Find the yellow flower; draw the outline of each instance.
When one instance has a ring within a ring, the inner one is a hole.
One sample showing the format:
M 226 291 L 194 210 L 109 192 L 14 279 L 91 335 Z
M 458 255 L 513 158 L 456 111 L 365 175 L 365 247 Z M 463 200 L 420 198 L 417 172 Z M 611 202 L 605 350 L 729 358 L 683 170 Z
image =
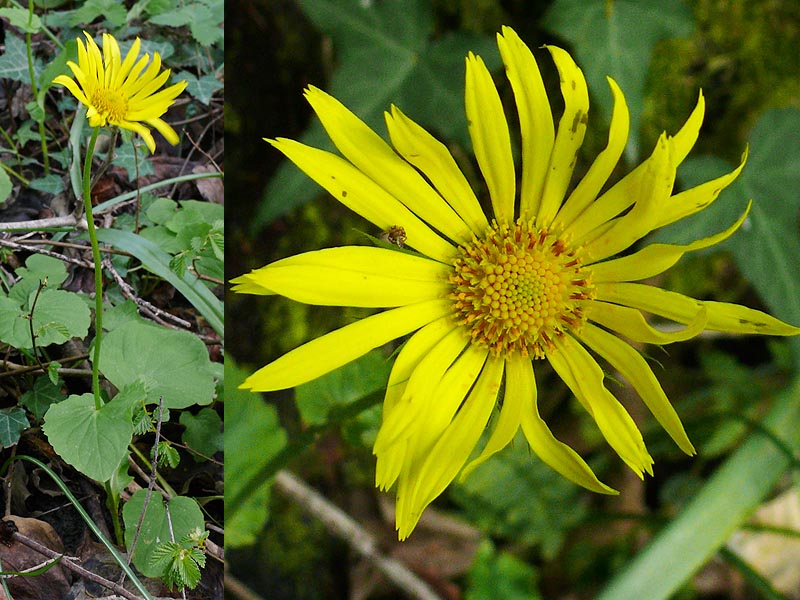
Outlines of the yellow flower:
M 89 33 L 85 32 L 86 45 L 78 38 L 78 63 L 67 62 L 74 76 L 58 75 L 52 82 L 65 86 L 87 109 L 87 117 L 91 127 L 110 125 L 134 131 L 141 136 L 152 154 L 155 150 L 155 142 L 147 125 L 158 130 L 170 144 L 175 145 L 179 139 L 173 128 L 160 118 L 173 103 L 176 97 L 185 89 L 187 82 L 181 81 L 159 91 L 169 77 L 169 69 L 160 72 L 161 62 L 159 53 L 155 52 L 151 63 L 149 53 L 137 60 L 141 44 L 138 36 L 123 61 L 116 38 L 109 34 L 103 34 L 103 49 L 102 53 Z
M 482 60 L 470 53 L 466 61 L 466 112 L 474 151 L 489 192 L 494 217 L 489 220 L 447 148 L 393 105 L 385 117 L 393 149 L 334 98 L 311 86 L 305 94 L 343 158 L 286 138 L 269 141 L 334 197 L 384 231 L 403 231 L 402 241 L 416 253 L 381 247 L 339 247 L 288 257 L 233 280 L 236 292 L 280 295 L 309 304 L 389 308 L 307 343 L 255 372 L 241 387 L 255 391 L 284 389 L 307 382 L 393 340 L 412 333 L 394 362 L 384 401 L 382 425 L 373 448 L 377 457 L 376 482 L 382 490 L 397 484 L 396 523 L 401 540 L 411 533 L 425 507 L 462 471 L 462 476 L 508 444 L 521 427 L 534 453 L 563 476 L 597 493 L 617 493 L 599 480 L 576 451 L 556 439 L 538 412 L 533 362 L 546 359 L 596 423 L 608 443 L 639 477 L 652 472 L 652 459 L 632 418 L 604 384 L 604 373 L 594 356 L 600 357 L 628 381 L 673 440 L 687 455 L 695 452 L 676 413 L 646 361 L 626 340 L 659 345 L 689 339 L 704 330 L 796 336 L 800 330 L 759 311 L 729 303 L 701 301 L 639 282 L 672 267 L 683 254 L 726 240 L 743 222 L 748 212 L 723 232 L 687 245 L 652 244 L 635 252 L 614 258 L 652 231 L 704 209 L 739 175 L 745 161 L 729 174 L 673 195 L 676 170 L 696 141 L 704 112 L 703 95 L 684 125 L 673 137 L 663 133 L 650 157 L 606 191 L 602 192 L 625 147 L 630 123 L 624 95 L 609 77 L 614 103 L 608 143 L 581 181 L 567 193 L 587 124 L 588 94 L 583 74 L 565 50 L 548 47 L 560 75 L 565 110 L 556 127 L 533 54 L 512 29 L 504 28 L 497 41 L 515 97 L 521 128 L 522 168 L 518 187 L 508 127 L 496 87 Z M 643 312 L 686 325 L 682 330 L 667 334 L 648 325 Z M 478 456 L 466 464 L 491 419 L 493 431 Z

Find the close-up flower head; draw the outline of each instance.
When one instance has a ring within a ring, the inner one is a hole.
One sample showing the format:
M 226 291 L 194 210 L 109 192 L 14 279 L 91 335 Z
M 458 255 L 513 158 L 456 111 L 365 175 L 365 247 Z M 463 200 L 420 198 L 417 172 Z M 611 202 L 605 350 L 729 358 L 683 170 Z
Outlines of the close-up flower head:
M 594 422 L 608 444 L 636 475 L 653 474 L 653 461 L 637 424 L 604 382 L 612 371 L 626 381 L 683 453 L 696 453 L 679 417 L 639 348 L 643 344 L 663 345 L 689 339 L 704 331 L 785 336 L 800 335 L 800 329 L 754 309 L 726 302 L 702 301 L 643 282 L 666 271 L 686 253 L 714 246 L 731 236 L 747 219 L 750 208 L 716 234 L 685 245 L 657 243 L 631 248 L 651 232 L 705 209 L 741 174 L 748 153 L 731 173 L 675 193 L 676 171 L 696 142 L 705 113 L 703 93 L 680 130 L 661 134 L 650 156 L 623 177 L 609 183 L 629 139 L 629 112 L 622 89 L 608 77 L 614 102 L 607 143 L 581 179 L 573 183 L 573 173 L 589 122 L 589 94 L 583 73 L 565 49 L 546 46 L 560 77 L 564 111 L 556 124 L 538 65 L 530 49 L 511 28 L 505 27 L 496 38 L 516 105 L 521 139 L 521 168 L 515 166 L 512 137 L 498 91 L 482 59 L 470 53 L 466 59 L 465 106 L 472 147 L 489 195 L 472 188 L 446 146 L 393 105 L 384 115 L 391 146 L 335 98 L 310 85 L 304 94 L 341 155 L 283 138 L 268 141 L 335 198 L 373 224 L 387 244 L 327 248 L 282 259 L 232 280 L 238 293 L 279 295 L 306 304 L 385 309 L 297 347 L 249 376 L 241 387 L 257 392 L 286 389 L 308 382 L 394 340 L 401 340 L 384 397 L 382 423 L 374 445 L 377 487 L 397 489 L 396 526 L 400 540 L 412 533 L 423 511 L 460 473 L 462 477 L 512 441 L 520 427 L 535 455 L 570 481 L 601 494 L 618 493 L 600 480 L 576 451 L 556 438 L 538 410 L 536 371 L 546 360 Z M 67 77 L 58 78 L 97 115 L 135 128 L 142 119 L 156 127 L 155 109 L 165 109 L 176 85 L 147 101 L 143 98 L 159 86 L 138 84 L 132 58 L 120 65 L 113 37 L 106 41 L 106 72 L 90 37 L 79 66 L 70 64 L 86 95 Z M 679 325 L 668 329 L 653 327 L 650 316 Z M 488 426 L 487 442 L 475 451 Z M 491 213 L 478 200 L 486 194 Z
M 148 127 L 155 128 L 173 146 L 180 140 L 174 129 L 161 118 L 186 86 L 187 81 L 180 81 L 161 90 L 171 74 L 169 69 L 161 70 L 161 56 L 155 51 L 151 60 L 148 53 L 139 58 L 141 43 L 137 36 L 126 56 L 122 58 L 118 42 L 114 36 L 104 33 L 102 40 L 102 52 L 88 32 L 84 32 L 86 44 L 78 37 L 78 63 L 71 61 L 66 62 L 75 78 L 60 75 L 52 79 L 54 83 L 65 86 L 86 109 L 90 126 L 99 127 L 110 125 L 133 131 L 141 136 L 151 153 L 155 151 L 155 141 Z

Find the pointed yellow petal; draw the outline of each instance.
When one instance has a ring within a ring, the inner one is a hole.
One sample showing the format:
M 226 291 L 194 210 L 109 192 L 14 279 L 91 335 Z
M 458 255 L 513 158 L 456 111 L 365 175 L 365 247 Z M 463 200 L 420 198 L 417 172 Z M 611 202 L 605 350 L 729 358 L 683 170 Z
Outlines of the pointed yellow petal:
M 533 218 L 539 209 L 541 196 L 555 139 L 554 124 L 550 106 L 538 66 L 530 50 L 519 37 L 513 29 L 504 26 L 501 33 L 497 37 L 498 45 L 513 91 L 519 117 L 522 147 L 522 174 L 520 204 L 520 216 L 528 219 Z
M 655 276 L 665 271 L 675 264 L 685 253 L 702 249 L 718 244 L 732 235 L 742 224 L 749 213 L 752 203 L 750 202 L 743 213 L 735 223 L 725 230 L 715 235 L 700 239 L 686 245 L 652 244 L 633 254 L 591 265 L 592 279 L 594 283 L 609 281 L 636 281 Z
M 553 223 L 554 230 L 562 229 L 571 224 L 578 215 L 595 200 L 616 166 L 624 150 L 628 137 L 630 120 L 628 108 L 623 93 L 614 80 L 607 77 L 614 101 L 607 146 L 596 158 L 586 175 L 581 179 L 562 207 Z
M 90 103 L 82 91 L 78 86 L 74 80 L 65 75 L 59 75 L 53 79 L 53 83 L 65 86 L 82 105 L 86 106 Z
M 406 244 L 433 258 L 446 262 L 455 255 L 456 249 L 435 233 L 405 206 L 345 160 L 334 154 L 305 145 L 295 141 L 281 138 L 267 141 L 282 152 L 310 177 L 343 204 L 383 230 L 399 226 L 403 227 L 407 235 Z
M 336 99 L 317 88 L 310 86 L 305 93 L 306 98 L 313 108 L 332 141 L 338 149 L 354 166 L 424 220 L 456 242 L 463 243 L 471 238 L 470 229 L 453 210 L 423 178 L 416 170 L 403 160 L 371 129 Z
M 435 300 L 386 311 L 363 319 L 315 339 L 286 354 L 249 376 L 240 387 L 254 391 L 271 391 L 293 387 L 314 379 L 347 363 L 388 342 L 403 336 L 449 313 L 451 309 L 447 301 Z
M 469 343 L 469 339 L 460 328 L 453 328 L 419 363 L 413 370 L 400 400 L 391 411 L 386 413 L 374 444 L 374 453 L 378 454 L 399 440 L 406 439 L 415 432 L 414 422 L 425 408 L 427 403 L 435 400 L 433 393 L 446 372 Z
M 678 331 L 664 332 L 651 327 L 639 310 L 625 306 L 604 302 L 597 300 L 579 302 L 586 310 L 590 320 L 606 328 L 614 331 L 635 342 L 662 345 L 685 341 L 696 336 L 705 329 L 708 321 L 708 313 L 704 306 L 695 307 L 695 315 L 688 323 L 686 328 Z
M 587 262 L 601 260 L 624 250 L 653 230 L 662 209 L 670 198 L 676 173 L 676 167 L 672 153 L 672 147 L 666 135 L 662 135 L 652 156 L 647 162 L 647 170 L 641 186 L 636 192 L 636 201 L 631 211 L 615 220 L 612 227 L 593 239 L 589 233 L 590 241 L 583 246 Z
M 442 196 L 464 221 L 475 235 L 480 235 L 488 228 L 489 223 L 473 191 L 446 146 L 437 140 L 423 128 L 405 115 L 396 106 L 391 105 L 391 114 L 385 112 L 385 118 L 389 134 L 394 146 L 403 158 L 422 172 Z
M 144 121 L 149 125 L 158 131 L 163 136 L 166 141 L 172 145 L 176 145 L 179 141 L 179 137 L 173 128 L 161 119 L 157 118 L 155 119 L 149 119 Z
M 695 455 L 695 450 L 688 438 L 679 417 L 649 366 L 636 349 L 606 331 L 587 323 L 579 332 L 579 339 L 607 361 L 613 367 L 631 384 L 658 421 L 681 449 L 688 455 Z
M 444 337 L 453 328 L 449 315 L 428 324 L 412 335 L 402 347 L 394 363 L 388 382 L 383 404 L 383 421 L 398 406 L 401 401 L 411 374 L 419 363 Z M 384 491 L 392 486 L 399 476 L 407 457 L 408 439 L 391 444 L 380 452 L 373 452 L 376 456 L 376 486 Z
M 448 266 L 426 258 L 381 248 L 347 246 L 305 253 L 277 261 L 231 281 L 246 287 L 234 287 L 232 291 L 245 292 L 254 285 L 300 302 L 317 305 L 367 307 L 389 307 L 406 305 L 446 295 Z
M 535 217 L 538 227 L 549 228 L 563 201 L 577 161 L 577 155 L 583 141 L 588 121 L 589 101 L 587 85 L 582 72 L 567 52 L 554 46 L 547 46 L 557 67 L 560 77 L 561 91 L 565 104 L 564 112 L 560 120 L 546 178 L 540 206 Z
M 692 112 L 683 126 L 672 138 L 672 142 L 675 155 L 675 161 L 676 165 L 680 165 L 686 157 L 697 140 L 704 117 L 705 103 L 702 91 L 700 91 L 696 105 Z
M 499 223 L 511 224 L 514 219 L 514 209 L 516 181 L 508 126 L 500 98 L 491 76 L 482 59 L 469 52 L 466 62 L 466 81 L 465 102 L 468 126 L 475 156 L 488 187 L 495 216 Z
M 692 322 L 700 308 L 704 306 L 709 314 L 706 329 L 723 332 L 786 336 L 800 335 L 800 328 L 785 323 L 763 312 L 735 304 L 709 301 L 703 302 L 681 294 L 642 284 L 632 283 L 601 283 L 596 286 L 597 299 L 632 307 L 685 324 Z
M 523 408 L 520 415 L 522 429 L 531 448 L 543 462 L 571 481 L 597 493 L 614 494 L 619 492 L 599 481 L 588 465 L 572 448 L 556 439 L 538 412 L 537 399 L 537 390 L 532 365 L 529 359 L 521 356 L 513 356 L 506 361 L 506 393 L 504 403 L 512 394 L 522 399 Z
M 503 360 L 499 358 L 489 358 L 473 390 L 451 423 L 425 458 L 419 471 L 408 478 L 409 498 L 402 512 L 398 510 L 396 518 L 399 539 L 405 539 L 416 525 L 425 507 L 443 491 L 455 477 L 473 450 L 485 427 L 496 401 L 503 374 Z
M 606 440 L 622 459 L 641 478 L 645 471 L 652 474 L 653 458 L 648 454 L 640 432 L 630 415 L 614 396 L 604 386 L 602 369 L 583 347 L 570 336 L 560 336 L 553 339 L 556 350 L 547 354 L 548 360 L 558 374 L 592 416 Z
M 662 212 L 655 227 L 661 227 L 672 223 L 703 210 L 716 200 L 719 194 L 735 180 L 741 172 L 747 160 L 749 149 L 746 148 L 742 156 L 740 164 L 737 168 L 727 174 L 689 189 L 679 193 L 672 197 L 669 203 Z

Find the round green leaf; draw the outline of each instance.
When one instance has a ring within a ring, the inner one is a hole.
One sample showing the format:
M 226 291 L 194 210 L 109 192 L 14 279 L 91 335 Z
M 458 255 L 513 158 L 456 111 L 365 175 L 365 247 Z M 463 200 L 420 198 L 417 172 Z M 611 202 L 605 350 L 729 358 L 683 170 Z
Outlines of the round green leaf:
M 198 404 L 208 404 L 213 400 L 214 382 L 207 350 L 202 341 L 193 334 L 133 321 L 121 326 L 107 334 L 103 339 L 100 356 L 100 369 L 105 377 L 119 388 L 140 380 L 145 386 L 147 403 L 158 403 L 162 395 L 165 408 L 179 409 Z

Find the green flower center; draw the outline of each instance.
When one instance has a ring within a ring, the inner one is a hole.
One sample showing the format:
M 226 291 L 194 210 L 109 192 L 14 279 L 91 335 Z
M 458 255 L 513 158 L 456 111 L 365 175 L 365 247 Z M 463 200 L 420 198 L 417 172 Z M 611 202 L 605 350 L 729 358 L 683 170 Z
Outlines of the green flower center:
M 495 355 L 517 352 L 536 358 L 543 358 L 552 345 L 553 338 L 580 327 L 586 318 L 578 301 L 593 298 L 593 289 L 576 251 L 562 239 L 544 230 L 538 229 L 531 223 L 518 220 L 513 226 L 493 224 L 482 238 L 460 247 L 449 281 L 452 287 L 450 295 L 456 320 L 468 329 L 475 342 L 487 345 Z
M 121 94 L 115 90 L 98 88 L 94 92 L 90 100 L 97 113 L 103 117 L 108 123 L 116 124 L 124 120 L 128 110 L 128 103 L 126 98 Z

